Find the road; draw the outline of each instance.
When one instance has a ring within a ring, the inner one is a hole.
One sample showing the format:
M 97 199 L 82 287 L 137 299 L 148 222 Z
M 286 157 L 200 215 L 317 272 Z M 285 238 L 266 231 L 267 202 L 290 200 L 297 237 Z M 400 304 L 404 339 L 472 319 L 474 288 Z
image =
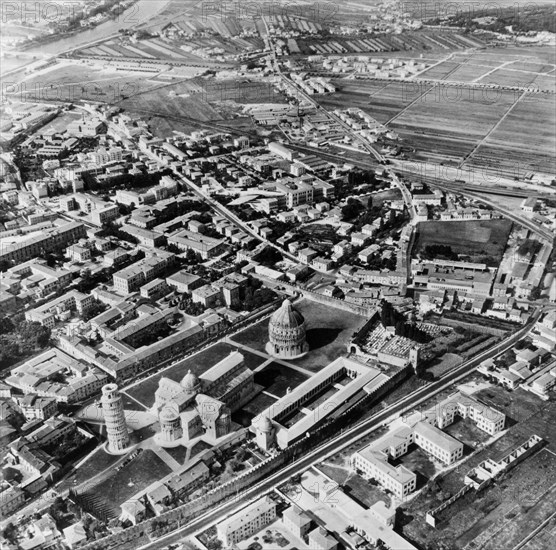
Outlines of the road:
M 394 403 L 382 411 L 363 421 L 323 444 L 313 451 L 302 456 L 262 481 L 241 492 L 232 500 L 212 509 L 183 527 L 141 547 L 142 550 L 160 550 L 166 545 L 177 542 L 186 536 L 190 536 L 201 529 L 206 528 L 255 499 L 259 498 L 295 475 L 301 473 L 312 465 L 317 463 L 351 445 L 407 411 L 413 409 L 467 376 L 481 362 L 506 351 L 529 332 L 540 316 L 540 311 L 536 311 L 530 323 L 490 349 L 483 352 L 447 373 L 439 380 L 423 387 Z
M 509 219 L 528 229 L 543 239 L 549 242 L 553 241 L 555 236 L 551 230 L 540 225 L 529 219 L 503 207 L 476 191 L 462 190 L 460 184 L 450 183 L 440 183 L 439 181 L 430 179 L 427 184 L 448 192 L 468 196 L 497 210 Z
M 366 139 L 353 130 L 350 126 L 337 116 L 324 108 L 309 95 L 306 93 L 293 81 L 280 72 L 278 67 L 278 74 L 287 84 L 295 89 L 298 95 L 302 97 L 307 101 L 314 105 L 315 108 L 326 114 L 328 118 L 340 126 L 344 131 L 348 135 L 355 141 L 361 144 L 365 150 L 371 154 L 379 163 L 386 164 L 386 158 L 382 155 L 373 147 L 369 143 Z M 405 203 L 408 208 L 412 221 L 416 216 L 416 211 L 413 203 L 411 194 L 405 185 L 392 170 L 385 166 L 385 170 L 391 178 L 392 182 L 400 189 Z
M 500 186 L 492 185 L 471 186 L 463 183 L 447 182 L 442 178 L 420 174 L 420 180 L 429 185 L 451 193 L 454 193 L 470 197 L 489 206 L 500 212 L 513 221 L 527 228 L 544 239 L 550 241 L 554 240 L 554 235 L 550 230 L 536 223 L 532 220 L 513 211 L 508 210 L 483 195 L 492 193 L 496 193 Z M 301 145 L 290 145 L 290 148 L 311 154 L 317 154 L 328 160 L 345 163 L 345 162 L 356 163 L 360 165 L 365 165 L 360 161 L 349 157 L 349 152 L 345 157 L 329 153 L 324 153 L 317 149 Z M 415 175 L 412 171 L 404 169 L 402 165 L 396 166 L 396 170 L 409 175 Z M 528 195 L 539 196 L 539 193 L 531 191 Z M 371 168 L 373 165 L 370 160 L 366 167 Z
M 276 75 L 282 79 L 286 84 L 295 89 L 298 96 L 301 97 L 311 104 L 319 111 L 324 114 L 331 120 L 339 125 L 344 131 L 348 135 L 355 141 L 361 144 L 365 150 L 381 163 L 385 164 L 385 158 L 375 149 L 370 144 L 366 139 L 353 130 L 350 126 L 337 116 L 323 107 L 292 80 L 282 73 L 277 57 L 275 48 L 268 27 L 266 18 L 262 17 L 266 31 L 265 43 L 267 43 L 273 59 L 273 67 Z M 387 168 L 385 168 L 391 178 L 393 183 L 401 190 L 405 204 L 408 208 L 412 221 L 416 216 L 416 212 L 411 195 L 404 183 L 400 181 L 396 174 Z

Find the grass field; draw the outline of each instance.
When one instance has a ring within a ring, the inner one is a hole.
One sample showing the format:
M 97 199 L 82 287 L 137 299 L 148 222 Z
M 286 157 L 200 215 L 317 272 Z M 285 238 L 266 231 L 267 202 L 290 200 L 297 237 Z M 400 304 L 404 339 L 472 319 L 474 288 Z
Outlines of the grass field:
M 232 420 L 238 424 L 246 427 L 250 426 L 252 419 L 278 400 L 265 393 L 261 393 L 249 402 L 241 409 L 232 414 Z
M 323 472 L 339 484 L 347 495 L 364 506 L 369 507 L 377 502 L 382 501 L 388 506 L 390 506 L 390 496 L 378 486 L 370 483 L 352 471 L 326 463 L 320 463 L 317 469 Z
M 71 476 L 71 483 L 75 478 L 77 486 L 78 485 L 87 481 L 104 470 L 111 467 L 122 458 L 121 456 L 108 454 L 102 447 L 99 447 L 94 454 L 93 454 L 79 467 L 74 476 Z M 65 487 L 65 481 L 64 483 L 64 489 Z
M 180 445 L 176 447 L 172 448 L 167 448 L 165 449 L 168 454 L 174 458 L 181 466 L 184 462 L 187 454 L 187 448 Z
M 118 472 L 114 472 L 108 479 L 90 490 L 91 495 L 99 499 L 103 505 L 110 509 L 115 516 L 118 516 L 120 512 L 119 505 L 151 484 L 171 473 L 171 469 L 151 450 L 144 450 L 124 468 Z
M 294 389 L 309 378 L 298 371 L 289 368 L 281 364 L 273 362 L 268 365 L 262 370 L 255 374 L 255 383 L 262 385 L 267 392 L 278 397 L 283 397 L 286 393 L 288 388 Z
M 417 255 L 428 245 L 449 245 L 456 254 L 468 256 L 475 262 L 483 262 L 487 259 L 499 263 L 503 255 L 512 225 L 511 221 L 503 219 L 496 220 L 466 221 L 447 222 L 435 221 L 418 224 L 418 231 L 413 250 L 413 255 Z
M 304 299 L 294 305 L 305 318 L 307 325 L 307 340 L 310 350 L 306 356 L 295 360 L 295 364 L 314 372 L 318 371 L 340 356 L 346 353 L 347 344 L 354 331 L 363 324 L 364 318 L 350 312 L 338 309 L 331 310 L 330 306 L 320 304 Z M 268 319 L 267 319 L 232 337 L 233 340 L 257 350 L 263 351 L 268 340 Z

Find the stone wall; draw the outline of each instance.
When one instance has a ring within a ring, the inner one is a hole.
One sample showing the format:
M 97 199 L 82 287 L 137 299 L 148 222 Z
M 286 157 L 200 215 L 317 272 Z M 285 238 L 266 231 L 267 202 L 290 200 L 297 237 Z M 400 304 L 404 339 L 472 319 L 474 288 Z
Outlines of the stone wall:
M 395 386 L 412 371 L 407 367 L 385 382 L 372 393 L 368 395 L 337 417 L 330 419 L 312 432 L 275 456 L 267 459 L 237 477 L 194 500 L 162 514 L 156 518 L 150 519 L 128 528 L 119 533 L 107 536 L 82 546 L 83 550 L 104 550 L 139 538 L 147 534 L 154 536 L 160 536 L 191 521 L 214 506 L 232 497 L 236 498 L 239 493 L 264 479 L 284 465 L 291 462 L 294 457 L 298 457 L 312 450 L 318 445 L 338 433 L 341 428 L 357 419 L 373 405 L 378 399 Z

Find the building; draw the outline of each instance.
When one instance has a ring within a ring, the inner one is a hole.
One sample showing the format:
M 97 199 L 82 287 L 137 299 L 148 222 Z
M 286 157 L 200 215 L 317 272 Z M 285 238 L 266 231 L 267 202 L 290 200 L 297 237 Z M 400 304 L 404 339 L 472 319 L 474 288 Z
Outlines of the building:
M 504 429 L 506 415 L 499 411 L 482 403 L 476 399 L 462 392 L 456 392 L 443 401 L 434 409 L 436 412 L 436 424 L 441 429 L 453 423 L 456 415 L 473 420 L 480 429 L 491 435 L 498 433 Z
M 168 237 L 168 243 L 177 246 L 180 250 L 185 251 L 191 250 L 199 255 L 205 260 L 221 255 L 226 249 L 226 245 L 223 240 L 205 236 L 199 233 L 184 229 L 175 232 Z
M 254 374 L 245 364 L 245 358 L 239 351 L 233 351 L 225 358 L 205 372 L 200 377 L 200 381 L 203 393 L 210 395 L 224 403 L 234 412 L 243 406 L 248 400 L 252 398 L 254 389 Z
M 157 278 L 153 280 L 140 287 L 140 293 L 142 297 L 148 299 L 157 300 L 171 291 L 165 279 Z
M 414 443 L 436 459 L 448 465 L 458 461 L 463 455 L 464 445 L 429 422 L 435 420 L 434 414 L 425 414 L 426 420 L 419 420 L 415 423 L 398 428 L 373 442 L 366 447 L 356 452 L 352 457 L 352 464 L 355 469 L 360 471 L 366 479 L 374 478 L 384 487 L 392 492 L 399 498 L 403 498 L 414 491 L 416 487 L 416 474 L 401 464 L 395 467 L 388 460 L 394 460 L 407 453 L 410 445 Z
M 316 470 L 309 469 L 302 474 L 299 497 L 295 503 L 318 522 L 319 528 L 311 530 L 308 534 L 310 548 L 330 550 L 339 546 L 335 536 L 341 540 L 343 548 L 353 549 L 370 547 L 368 543 L 374 548 L 388 548 L 392 550 L 417 550 L 414 546 L 394 531 L 395 507 L 387 508 L 381 500 L 369 508 L 365 508 L 349 496 L 331 479 Z
M 71 244 L 86 236 L 85 226 L 81 223 L 77 222 L 69 222 L 67 224 L 43 230 L 40 234 L 29 235 L 26 239 L 22 240 L 18 239 L 17 242 L 10 242 L 9 238 L 4 238 L 0 252 L 0 260 L 5 260 L 17 264 L 24 262 L 37 256 L 43 252 L 50 252 L 56 249 L 66 247 Z
M 143 502 L 134 498 L 133 500 L 128 500 L 121 504 L 121 514 L 119 519 L 123 522 L 130 522 L 133 526 L 140 522 L 143 521 L 146 515 L 146 508 Z
M 220 289 L 216 288 L 209 284 L 207 284 L 193 290 L 191 294 L 193 302 L 197 303 L 201 303 L 204 307 L 208 308 L 215 307 L 222 304 L 220 303 L 222 299 L 222 293 Z
M 286 529 L 297 537 L 301 539 L 307 536 L 311 529 L 313 523 L 310 517 L 301 509 L 295 505 L 293 505 L 283 512 L 282 521 Z
M 36 419 L 44 420 L 54 415 L 57 410 L 57 402 L 55 398 L 49 397 L 40 397 L 35 394 L 28 394 L 19 400 L 19 406 L 23 414 L 28 421 Z
M 44 297 L 54 292 L 58 292 L 67 286 L 71 281 L 73 277 L 73 273 L 71 270 L 50 268 L 44 260 L 40 259 L 35 259 L 22 263 L 9 269 L 2 276 L 2 285 L 13 293 L 24 292 L 33 292 L 39 297 Z
M 361 473 L 363 477 L 368 479 L 373 478 L 399 498 L 406 496 L 416 489 L 416 474 L 403 465 L 393 466 L 389 463 L 389 459 L 395 459 L 407 453 L 408 447 L 413 441 L 413 433 L 410 428 L 402 427 L 382 437 L 354 454 L 351 461 L 353 467 Z
M 96 393 L 108 380 L 107 375 L 95 367 L 70 356 L 55 347 L 30 359 L 21 365 L 12 369 L 6 380 L 7 384 L 25 394 L 32 394 L 47 398 L 53 398 L 60 403 L 74 403 L 87 398 Z
M 186 470 L 178 472 L 166 481 L 166 485 L 172 494 L 174 496 L 180 498 L 202 486 L 210 478 L 210 471 L 204 462 L 201 461 L 192 466 L 188 466 Z
M 308 345 L 306 341 L 306 325 L 304 317 L 293 307 L 291 301 L 286 298 L 280 308 L 272 314 L 269 323 L 269 342 L 267 346 L 267 351 L 272 355 L 282 358 L 292 358 L 300 356 L 308 351 Z
M 162 251 L 157 252 L 113 274 L 113 279 L 114 289 L 118 292 L 127 295 L 138 290 L 145 284 L 159 277 L 167 268 L 173 264 L 175 256 L 170 253 Z
M 219 524 L 218 523 L 217 530 L 218 538 L 223 542 L 225 547 L 230 547 L 260 531 L 267 525 L 276 520 L 276 504 L 268 496 L 241 510 L 237 513 Z
M 250 429 L 256 436 L 257 443 L 264 443 L 263 449 L 267 450 L 272 444 L 283 449 L 310 431 L 358 392 L 362 390 L 368 393 L 373 392 L 390 378 L 376 369 L 348 358 L 340 357 L 316 373 L 307 380 L 275 402 L 253 419 Z M 320 399 L 324 393 L 328 397 L 324 400 Z M 275 431 L 269 430 L 271 425 Z
M 120 453 L 128 448 L 129 442 L 129 436 L 124 412 L 122 399 L 116 384 L 108 384 L 102 387 L 102 394 L 101 401 L 104 421 L 105 421 L 108 442 L 107 451 L 114 453 Z
M 189 371 L 179 383 L 164 377 L 160 379 L 158 388 L 155 393 L 155 402 L 154 409 L 160 411 L 170 409 L 175 413 L 165 412 L 162 419 L 161 431 L 157 436 L 158 442 L 164 446 L 176 446 L 182 440 L 186 442 L 203 433 L 214 440 L 231 433 L 231 407 L 236 409 L 252 396 L 253 388 L 253 373 L 245 367 L 242 354 L 235 352 L 203 374 L 201 381 L 196 375 Z M 175 415 L 179 415 L 179 422 Z
M 159 436 L 159 441 L 162 446 L 170 446 L 175 442 L 181 439 L 183 435 L 183 432 L 181 420 L 178 410 L 170 405 L 167 405 L 160 410 L 159 415 L 159 423 L 160 427 Z
M 119 207 L 116 205 L 108 205 L 103 208 L 93 210 L 91 213 L 91 218 L 92 222 L 96 225 L 101 226 L 110 222 L 116 219 L 119 215 Z
M 308 536 L 309 550 L 336 550 L 338 547 L 338 542 L 333 536 L 329 534 L 327 530 L 319 526 L 309 533 Z
M 463 456 L 463 444 L 434 426 L 426 422 L 419 422 L 414 429 L 414 442 L 424 450 L 440 461 L 448 465 L 452 464 L 458 460 Z
M 0 492 L 0 517 L 5 518 L 10 516 L 18 509 L 22 506 L 25 501 L 25 493 L 17 487 L 10 487 Z
M 66 543 L 70 549 L 76 548 L 87 540 L 87 535 L 83 523 L 80 521 L 63 529 L 63 535 Z
M 167 284 L 178 292 L 183 293 L 190 293 L 194 290 L 204 285 L 205 281 L 197 275 L 190 274 L 184 271 L 180 271 L 166 278 Z
M 95 301 L 92 296 L 73 290 L 34 309 L 29 310 L 25 312 L 25 320 L 37 322 L 49 328 L 53 328 L 58 319 L 64 319 L 68 318 L 72 311 L 76 310 L 81 316 L 88 311 Z

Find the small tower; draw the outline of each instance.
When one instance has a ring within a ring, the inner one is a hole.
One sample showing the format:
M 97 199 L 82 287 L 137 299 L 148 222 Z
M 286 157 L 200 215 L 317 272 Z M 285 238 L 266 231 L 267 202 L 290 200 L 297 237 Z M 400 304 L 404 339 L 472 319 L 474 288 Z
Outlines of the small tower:
M 409 357 L 410 363 L 416 373 L 419 361 L 419 349 L 418 347 L 414 347 L 410 349 L 409 353 Z
M 183 437 L 183 430 L 180 416 L 176 408 L 168 405 L 161 410 L 159 416 L 160 430 L 158 440 L 161 446 L 173 446 Z
M 271 421 L 268 416 L 263 416 L 259 421 L 255 427 L 256 435 L 256 442 L 260 449 L 267 451 L 275 444 L 275 433 L 276 431 Z
M 102 395 L 101 400 L 103 415 L 106 427 L 108 442 L 107 451 L 114 453 L 121 453 L 129 446 L 129 437 L 121 396 L 118 390 L 118 386 L 112 383 L 102 387 Z

